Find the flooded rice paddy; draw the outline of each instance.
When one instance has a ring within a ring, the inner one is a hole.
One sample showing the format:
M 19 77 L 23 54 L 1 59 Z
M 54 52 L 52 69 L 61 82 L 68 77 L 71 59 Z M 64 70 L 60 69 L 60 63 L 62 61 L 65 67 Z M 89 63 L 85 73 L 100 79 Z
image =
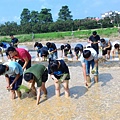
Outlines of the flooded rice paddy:
M 71 78 L 69 84 L 70 92 L 70 96 L 69 98 L 65 98 L 64 94 L 64 90 L 61 84 L 61 94 L 60 98 L 56 98 L 55 93 L 55 89 L 54 85 L 53 80 L 49 77 L 47 82 L 46 83 L 48 94 L 47 98 L 42 95 L 41 94 L 40 104 L 36 106 L 36 101 L 32 95 L 28 97 L 28 94 L 23 91 L 22 92 L 22 98 L 20 99 L 16 98 L 15 100 L 11 100 L 10 98 L 10 94 L 6 89 L 6 82 L 4 76 L 1 76 L 0 95 L 0 120 L 120 120 L 120 63 L 117 59 L 117 61 L 103 61 L 101 60 L 99 68 L 99 81 L 98 83 L 94 83 L 94 77 L 91 73 L 91 77 L 92 81 L 89 88 L 85 88 L 82 70 L 81 66 L 80 61 L 68 61 L 67 63 L 69 67 Z M 33 63 L 37 63 L 40 61 L 34 61 L 36 57 L 36 54 L 31 52 L 32 55 L 32 59 Z M 43 64 L 47 66 L 49 64 L 46 62 L 40 62 Z M 23 79 L 23 84 L 27 86 L 27 84 Z M 6 61 L 6 58 L 2 59 Z

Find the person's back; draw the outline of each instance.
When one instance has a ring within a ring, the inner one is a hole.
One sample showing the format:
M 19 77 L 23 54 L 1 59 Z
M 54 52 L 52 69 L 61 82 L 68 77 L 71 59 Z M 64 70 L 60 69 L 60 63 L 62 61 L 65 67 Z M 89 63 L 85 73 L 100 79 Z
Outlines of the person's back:
M 9 70 L 5 72 L 7 73 L 5 74 L 9 74 L 9 76 L 11 76 L 15 77 L 17 72 L 18 73 L 21 75 L 23 74 L 23 71 L 21 65 L 19 63 L 12 61 L 8 61 L 10 62 L 5 62 L 4 65 L 8 65 L 9 66 Z
M 48 48 L 45 46 L 43 46 L 40 50 L 41 54 L 41 58 L 44 54 L 45 56 L 49 54 L 48 52 Z
M 78 57 L 79 59 L 83 51 L 83 45 L 81 44 L 77 44 L 74 49 L 75 54 L 78 61 Z
M 35 81 L 38 82 L 38 81 L 42 82 L 42 76 L 44 72 L 46 69 L 46 67 L 44 65 L 40 64 L 36 64 L 32 66 L 25 71 L 25 73 L 29 73 L 29 72 L 34 74 L 35 78 Z
M 17 53 L 18 51 L 18 56 L 23 62 L 25 58 L 29 58 L 27 59 L 31 60 L 31 56 L 28 51 L 22 48 L 16 48 Z
M 2 42 L 0 45 L 2 47 L 5 49 L 6 49 L 11 46 L 11 44 L 6 42 Z
M 90 61 L 94 59 L 97 60 L 98 59 L 97 52 L 92 48 L 87 48 L 83 50 L 89 50 L 91 53 L 90 57 L 86 60 L 89 61 Z M 80 59 L 82 64 L 84 61 L 85 63 L 85 58 L 83 57 L 83 53 Z
M 69 82 L 70 76 L 68 67 L 64 61 L 62 60 L 53 60 L 55 61 L 50 61 L 48 67 L 48 72 L 53 80 L 54 80 L 55 89 L 56 95 L 58 98 L 60 95 L 60 84 L 63 83 L 63 85 L 65 92 L 65 96 L 68 97 L 69 97 L 70 93 L 69 95 Z
M 110 46 L 112 47 L 112 45 L 109 39 L 105 39 L 104 38 L 105 42 L 102 42 L 102 38 L 101 41 L 100 46 L 103 48 L 107 47 L 110 42 Z
M 72 59 L 73 57 L 72 50 L 71 49 L 71 45 L 67 43 L 66 45 L 65 43 L 64 50 L 64 55 L 66 58 L 68 54 L 70 54 Z
M 23 69 L 27 68 L 26 69 L 30 67 L 31 65 L 31 56 L 29 52 L 23 48 L 19 48 L 9 47 L 6 52 L 7 52 L 7 53 L 10 57 L 11 58 L 15 60 L 18 60 L 18 62 L 23 68 Z
M 47 90 L 45 86 L 45 84 L 48 79 L 48 71 L 46 67 L 44 65 L 40 64 L 36 64 L 32 66 L 25 71 L 24 76 L 25 81 L 26 81 L 32 84 L 31 86 L 31 90 L 34 91 L 34 95 L 38 94 L 37 95 L 37 98 L 36 105 L 38 105 L 40 100 L 41 92 L 42 90 L 44 94 L 44 96 L 48 97 L 47 96 Z M 37 91 L 36 93 L 35 82 L 37 85 Z
M 66 49 L 70 50 L 71 49 L 71 45 L 67 43 L 67 45 L 66 43 L 64 49 Z

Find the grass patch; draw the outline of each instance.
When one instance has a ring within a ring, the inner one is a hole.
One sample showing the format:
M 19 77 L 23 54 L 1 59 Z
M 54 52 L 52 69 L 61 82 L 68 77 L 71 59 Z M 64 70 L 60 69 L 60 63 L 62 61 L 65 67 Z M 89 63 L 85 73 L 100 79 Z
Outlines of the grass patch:
M 70 39 L 74 36 L 76 38 L 80 38 L 78 39 L 84 38 L 88 38 L 92 33 L 92 31 L 95 31 L 93 30 L 81 30 L 79 31 L 75 31 L 71 32 L 73 31 L 61 32 L 56 32 L 46 33 L 42 33 L 34 34 L 34 39 L 32 38 L 32 34 L 28 34 L 16 35 L 17 36 L 14 36 L 18 38 L 20 42 L 30 42 L 34 40 L 35 41 L 40 41 L 45 40 L 45 41 L 57 39 L 63 39 L 67 37 Z M 118 28 L 105 28 L 103 29 L 99 29 L 95 30 L 100 36 L 110 37 L 111 36 L 117 36 L 118 32 Z M 12 39 L 8 36 L 1 36 L 0 38 L 0 42 L 10 42 L 11 40 Z

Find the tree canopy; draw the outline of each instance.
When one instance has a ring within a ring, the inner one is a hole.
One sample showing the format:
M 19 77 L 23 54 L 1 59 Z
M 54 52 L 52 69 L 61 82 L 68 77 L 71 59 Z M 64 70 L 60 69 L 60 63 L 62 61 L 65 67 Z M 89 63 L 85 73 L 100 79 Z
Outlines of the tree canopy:
M 120 22 L 120 14 L 113 12 L 112 13 L 108 18 L 108 16 L 103 19 L 96 20 L 94 17 L 87 17 L 83 19 L 76 19 L 74 20 L 72 19 L 73 15 L 71 15 L 71 11 L 70 11 L 68 6 L 66 5 L 64 6 L 62 6 L 58 13 L 58 19 L 55 21 L 54 22 L 52 17 L 51 10 L 52 9 L 45 8 L 40 11 L 34 11 L 36 10 L 31 11 L 27 8 L 24 8 L 21 13 L 20 16 L 20 25 L 13 21 L 14 22 L 8 22 L 10 21 L 3 23 L 5 24 L 0 24 L 0 35 L 8 35 L 12 33 L 13 34 L 21 34 L 38 33 L 54 32 L 61 31 L 72 31 L 86 29 L 106 28 L 108 27 L 119 26 Z

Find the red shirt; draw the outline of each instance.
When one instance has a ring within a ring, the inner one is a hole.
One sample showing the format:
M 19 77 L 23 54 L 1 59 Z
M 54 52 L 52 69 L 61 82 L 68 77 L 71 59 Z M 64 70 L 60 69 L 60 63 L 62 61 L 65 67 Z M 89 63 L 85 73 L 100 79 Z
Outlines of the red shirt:
M 17 53 L 18 53 L 17 57 L 22 61 L 25 62 L 25 60 L 23 59 L 28 58 L 28 60 L 31 60 L 31 56 L 28 51 L 22 48 L 16 48 Z

